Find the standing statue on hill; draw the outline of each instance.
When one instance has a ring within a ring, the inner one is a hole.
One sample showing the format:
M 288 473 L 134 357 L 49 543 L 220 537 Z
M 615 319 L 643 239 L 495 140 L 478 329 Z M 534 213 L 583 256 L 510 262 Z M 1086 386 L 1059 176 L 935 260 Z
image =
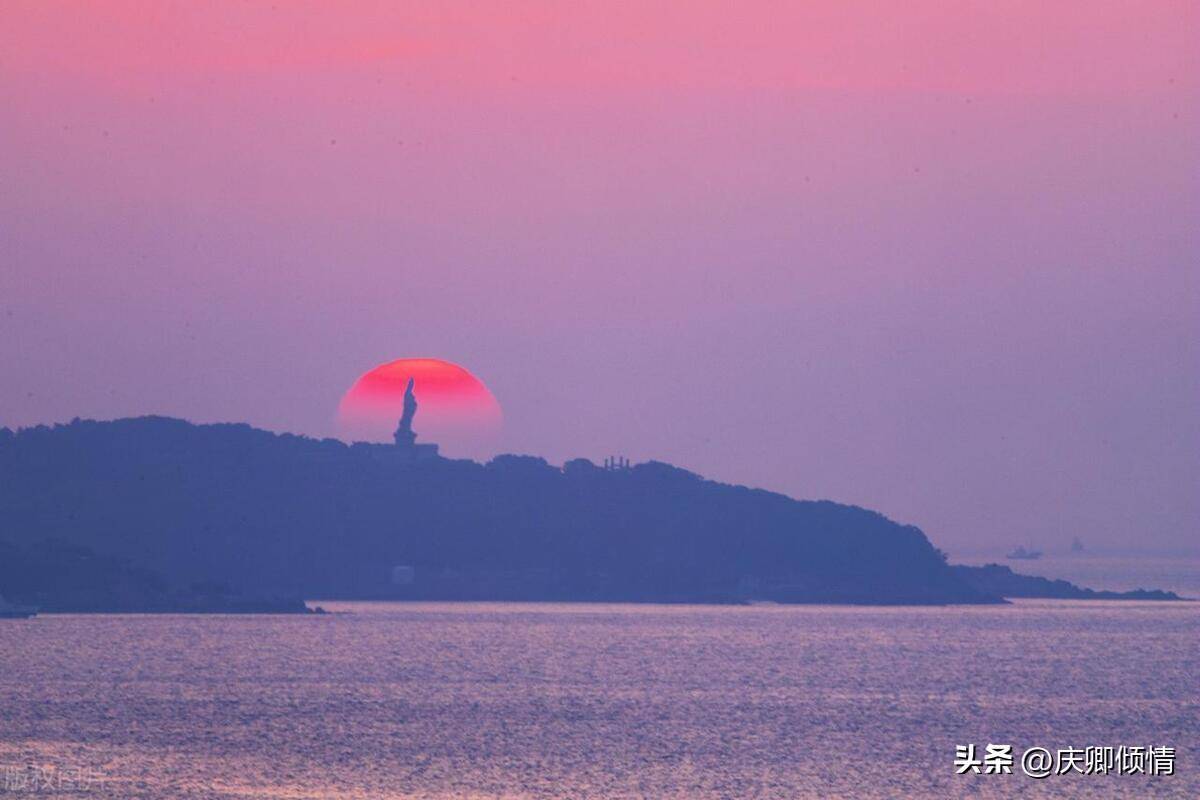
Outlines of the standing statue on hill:
M 416 435 L 412 428 L 412 423 L 418 406 L 414 391 L 415 379 L 410 377 L 406 389 L 403 401 L 403 412 L 397 429 L 394 434 L 395 445 L 411 447 L 415 444 Z

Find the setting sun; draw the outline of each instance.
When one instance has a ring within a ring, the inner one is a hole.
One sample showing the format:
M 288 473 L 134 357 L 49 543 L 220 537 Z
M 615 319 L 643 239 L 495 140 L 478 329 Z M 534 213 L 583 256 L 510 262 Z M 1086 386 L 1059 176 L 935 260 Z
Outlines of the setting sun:
M 439 443 L 452 451 L 475 452 L 492 440 L 502 425 L 502 414 L 499 404 L 488 388 L 465 368 L 444 360 L 429 358 L 405 358 L 382 364 L 361 375 L 343 396 L 339 405 L 337 417 L 339 432 L 348 439 L 372 441 L 389 441 L 402 412 L 405 389 L 410 378 L 414 380 L 414 391 L 420 407 L 414 426 L 422 441 Z

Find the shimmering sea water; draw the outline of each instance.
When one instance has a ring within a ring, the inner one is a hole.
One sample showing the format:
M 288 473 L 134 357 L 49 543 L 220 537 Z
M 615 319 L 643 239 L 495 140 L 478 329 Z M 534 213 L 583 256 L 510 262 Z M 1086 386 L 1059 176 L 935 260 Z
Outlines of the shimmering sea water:
M 0 796 L 150 798 L 683 798 L 1200 797 L 1200 604 L 1028 601 L 1005 607 L 900 608 L 466 604 L 331 604 L 339 613 L 321 617 L 253 616 L 43 616 L 27 621 L 0 621 Z M 953 767 L 955 744 L 1061 747 L 1176 746 L 1175 776 L 1069 774 L 1037 780 L 1017 774 L 956 776 Z M 18 785 L 32 771 L 43 780 L 38 786 Z

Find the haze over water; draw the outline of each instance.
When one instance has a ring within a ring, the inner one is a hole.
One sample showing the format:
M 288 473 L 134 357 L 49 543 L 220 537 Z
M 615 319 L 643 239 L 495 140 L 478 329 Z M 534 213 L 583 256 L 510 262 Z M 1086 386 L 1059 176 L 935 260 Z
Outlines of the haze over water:
M 0 766 L 27 763 L 86 767 L 104 778 L 87 796 L 130 798 L 771 797 L 1114 797 L 1196 797 L 1199 793 L 1200 606 L 1195 604 L 1026 601 L 1003 607 L 891 608 L 457 604 L 335 604 L 350 613 L 318 617 L 46 616 L 0 627 Z M 1011 742 L 1019 753 L 1029 746 L 1170 745 L 1179 748 L 1174 777 L 1098 776 L 953 775 L 954 745 Z

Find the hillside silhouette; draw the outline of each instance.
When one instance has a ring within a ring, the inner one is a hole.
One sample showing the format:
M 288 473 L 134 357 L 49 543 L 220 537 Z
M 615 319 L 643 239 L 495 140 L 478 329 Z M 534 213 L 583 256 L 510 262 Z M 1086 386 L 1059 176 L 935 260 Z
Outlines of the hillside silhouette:
M 24 547 L 0 540 L 0 597 L 44 612 L 93 613 L 310 613 L 301 597 L 278 597 L 248 596 L 233 590 L 228 584 L 212 581 L 173 586 L 161 575 L 116 556 L 98 554 L 88 547 L 50 538 Z
M 438 457 L 412 464 L 393 446 L 274 434 L 242 424 L 195 425 L 173 418 L 143 417 L 106 422 L 86 421 L 0 432 L 0 541 L 28 550 L 50 540 L 86 548 L 152 573 L 174 587 L 216 583 L 258 595 L 334 598 L 589 600 L 704 602 L 772 601 L 913 604 L 1000 602 L 957 576 L 921 531 L 861 508 L 824 501 L 798 501 L 776 493 L 710 481 L 658 461 L 610 470 L 578 458 L 558 468 L 537 457 L 504 455 L 486 464 Z
M 980 566 L 952 565 L 952 571 L 970 585 L 982 592 L 1010 598 L 1042 598 L 1096 600 L 1138 600 L 1175 601 L 1183 599 L 1174 592 L 1151 589 L 1138 589 L 1126 591 L 1095 590 L 1075 585 L 1065 580 L 1026 575 L 1016 573 L 1008 566 L 991 563 Z

